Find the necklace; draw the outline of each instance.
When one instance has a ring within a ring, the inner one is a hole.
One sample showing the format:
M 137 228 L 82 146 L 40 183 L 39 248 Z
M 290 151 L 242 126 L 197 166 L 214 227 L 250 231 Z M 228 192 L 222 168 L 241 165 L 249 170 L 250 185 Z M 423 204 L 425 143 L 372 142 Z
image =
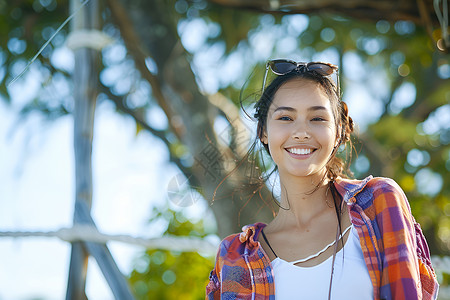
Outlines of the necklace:
M 294 261 L 289 262 L 289 263 L 294 265 L 295 264 L 305 262 L 309 260 L 318 256 L 324 252 L 330 247 L 336 243 L 336 240 L 334 240 L 334 241 L 327 245 L 321 250 L 315 254 L 309 256 L 305 258 Z M 351 224 L 350 226 L 346 228 L 342 234 L 342 238 L 346 233 L 351 227 Z

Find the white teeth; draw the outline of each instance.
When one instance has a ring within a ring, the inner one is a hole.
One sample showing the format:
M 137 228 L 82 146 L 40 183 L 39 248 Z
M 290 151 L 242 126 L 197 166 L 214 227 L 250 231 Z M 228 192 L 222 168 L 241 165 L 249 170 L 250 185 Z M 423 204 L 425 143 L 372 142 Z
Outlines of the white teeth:
M 310 154 L 312 151 L 312 149 L 306 149 L 294 148 L 291 148 L 287 149 L 290 153 L 299 154 L 303 155 Z

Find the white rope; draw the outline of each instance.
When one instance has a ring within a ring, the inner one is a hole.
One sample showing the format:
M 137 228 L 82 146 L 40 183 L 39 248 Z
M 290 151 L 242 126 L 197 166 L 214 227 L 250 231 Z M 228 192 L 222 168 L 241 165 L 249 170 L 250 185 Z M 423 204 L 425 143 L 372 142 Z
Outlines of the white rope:
M 82 30 L 72 31 L 68 36 L 66 40 L 66 46 L 73 51 L 82 48 L 88 48 L 100 51 L 107 46 L 113 43 L 115 41 L 110 36 L 99 30 L 86 30 Z
M 218 246 L 200 238 L 172 236 L 167 236 L 159 238 L 142 238 L 125 235 L 110 235 L 101 233 L 94 227 L 87 225 L 77 225 L 71 228 L 62 228 L 56 231 L 49 231 L 45 232 L 41 231 L 6 231 L 0 232 L 0 237 L 10 237 L 14 238 L 33 237 L 56 237 L 64 241 L 71 242 L 81 241 L 105 244 L 110 241 L 114 241 L 141 246 L 150 249 L 161 249 L 173 251 L 190 252 L 198 252 L 207 255 L 214 256 Z
M 95 227 L 88 225 L 76 225 L 71 228 L 64 228 L 54 231 L 0 231 L 0 238 L 4 238 L 45 237 L 55 237 L 67 242 L 74 242 L 79 241 L 94 242 L 104 244 L 110 241 L 114 241 L 141 246 L 150 249 L 161 249 L 173 251 L 190 252 L 190 251 L 203 253 L 207 255 L 215 255 L 217 249 L 217 245 L 200 238 L 172 236 L 167 236 L 159 238 L 145 238 L 135 237 L 128 235 L 111 235 L 100 233 Z M 440 256 L 432 256 L 431 260 L 436 273 L 445 273 L 450 274 L 450 256 L 438 257 Z

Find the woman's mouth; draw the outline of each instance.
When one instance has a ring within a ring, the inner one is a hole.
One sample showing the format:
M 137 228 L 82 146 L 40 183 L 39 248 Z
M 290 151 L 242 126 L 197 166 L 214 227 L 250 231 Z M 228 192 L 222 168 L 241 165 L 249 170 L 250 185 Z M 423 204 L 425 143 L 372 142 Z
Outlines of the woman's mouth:
M 286 148 L 286 150 L 290 153 L 298 155 L 307 155 L 312 153 L 317 149 L 309 148 Z

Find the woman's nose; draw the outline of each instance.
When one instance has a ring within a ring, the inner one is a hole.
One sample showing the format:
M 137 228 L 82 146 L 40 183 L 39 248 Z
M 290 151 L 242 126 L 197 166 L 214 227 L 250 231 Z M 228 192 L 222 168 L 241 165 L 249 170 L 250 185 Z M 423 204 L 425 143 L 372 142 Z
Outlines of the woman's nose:
M 292 133 L 292 138 L 296 140 L 306 140 L 310 138 L 310 135 L 309 130 L 307 125 L 298 123 L 297 125 L 296 123 Z

